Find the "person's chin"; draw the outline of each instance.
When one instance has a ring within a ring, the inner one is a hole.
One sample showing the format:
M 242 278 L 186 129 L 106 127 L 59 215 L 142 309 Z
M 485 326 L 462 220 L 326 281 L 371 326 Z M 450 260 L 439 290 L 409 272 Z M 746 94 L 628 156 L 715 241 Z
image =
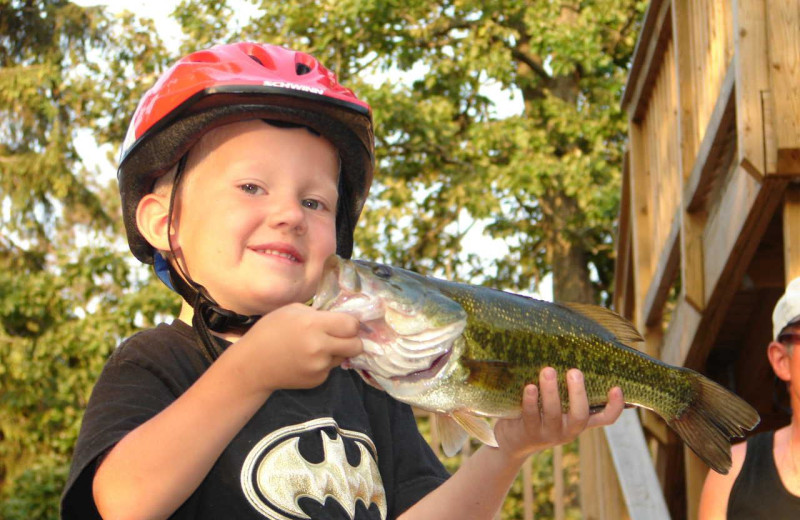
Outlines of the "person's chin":
M 248 313 L 263 315 L 268 313 L 278 308 L 294 303 L 304 303 L 312 298 L 313 294 L 304 300 L 299 293 L 292 291 L 283 292 L 279 291 L 277 295 L 275 290 L 259 295 L 252 299 L 247 307 L 254 312 Z

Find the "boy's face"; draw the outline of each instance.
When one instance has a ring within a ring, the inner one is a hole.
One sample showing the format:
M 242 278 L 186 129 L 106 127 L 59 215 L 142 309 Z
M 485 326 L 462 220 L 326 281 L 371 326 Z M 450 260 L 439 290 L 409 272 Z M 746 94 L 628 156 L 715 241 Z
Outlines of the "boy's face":
M 281 306 L 294 302 L 305 302 L 313 296 L 326 258 L 336 250 L 335 215 L 337 206 L 339 161 L 337 151 L 329 141 L 302 128 L 278 128 L 261 121 L 246 121 L 223 126 L 208 133 L 189 155 L 186 173 L 176 199 L 176 218 L 172 242 L 177 257 L 192 279 L 203 286 L 222 307 L 244 314 L 265 314 Z

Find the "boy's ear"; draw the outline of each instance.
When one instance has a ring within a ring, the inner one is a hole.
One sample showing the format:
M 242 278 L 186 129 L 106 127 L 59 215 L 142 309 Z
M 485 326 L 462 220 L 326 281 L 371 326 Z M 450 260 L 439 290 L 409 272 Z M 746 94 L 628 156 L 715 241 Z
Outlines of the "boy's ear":
M 773 370 L 778 378 L 784 381 L 789 381 L 791 377 L 790 366 L 790 354 L 786 346 L 781 343 L 776 341 L 772 341 L 767 348 L 767 352 L 768 358 Z
M 142 235 L 156 250 L 165 251 L 170 251 L 168 232 L 169 202 L 169 197 L 153 193 L 149 193 L 142 198 L 137 206 L 136 219 L 137 227 Z

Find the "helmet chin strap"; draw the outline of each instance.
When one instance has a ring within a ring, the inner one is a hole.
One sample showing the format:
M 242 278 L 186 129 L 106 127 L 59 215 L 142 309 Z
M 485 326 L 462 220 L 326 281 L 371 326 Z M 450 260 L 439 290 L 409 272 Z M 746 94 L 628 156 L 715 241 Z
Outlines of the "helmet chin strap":
M 222 354 L 223 349 L 213 336 L 211 331 L 221 333 L 228 332 L 245 333 L 262 316 L 258 315 L 242 315 L 221 307 L 216 302 L 201 285 L 187 282 L 175 269 L 171 263 L 168 268 L 170 280 L 174 288 L 193 308 L 192 326 L 196 330 L 202 351 L 210 361 L 216 360 Z
M 219 333 L 229 332 L 244 333 L 262 316 L 258 315 L 242 315 L 219 306 L 204 287 L 192 280 L 177 261 L 169 262 L 160 253 L 156 253 L 154 265 L 156 272 L 160 279 L 181 296 L 188 303 L 192 305 L 193 311 L 192 325 L 197 333 L 200 346 L 203 353 L 212 362 L 218 358 L 224 350 L 217 340 L 212 336 L 211 331 Z M 175 198 L 180 180 L 185 169 L 188 153 L 181 158 L 178 164 L 171 192 L 168 213 L 168 237 L 170 237 Z M 176 258 L 170 238 L 170 251 L 172 258 Z

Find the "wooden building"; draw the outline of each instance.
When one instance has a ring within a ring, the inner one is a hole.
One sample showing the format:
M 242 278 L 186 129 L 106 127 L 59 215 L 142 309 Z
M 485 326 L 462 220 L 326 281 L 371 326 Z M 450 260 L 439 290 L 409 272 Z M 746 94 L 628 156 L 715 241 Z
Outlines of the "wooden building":
M 614 303 L 616 310 L 633 321 L 646 340 L 642 347 L 647 353 L 672 364 L 699 370 L 742 396 L 759 411 L 762 421 L 757 431 L 779 427 L 787 423 L 785 390 L 775 381 L 766 358 L 766 346 L 771 338 L 771 312 L 787 281 L 800 275 L 800 0 L 653 0 L 648 7 L 622 103 L 629 120 L 628 152 L 625 163 L 618 236 Z M 696 519 L 701 487 L 708 469 L 656 415 L 642 410 L 634 423 L 645 439 L 647 468 L 618 460 L 622 451 L 610 435 L 588 434 L 582 440 L 584 518 L 590 519 L 649 518 L 660 505 L 641 505 L 652 492 L 634 472 L 650 473 L 656 482 L 671 519 Z

